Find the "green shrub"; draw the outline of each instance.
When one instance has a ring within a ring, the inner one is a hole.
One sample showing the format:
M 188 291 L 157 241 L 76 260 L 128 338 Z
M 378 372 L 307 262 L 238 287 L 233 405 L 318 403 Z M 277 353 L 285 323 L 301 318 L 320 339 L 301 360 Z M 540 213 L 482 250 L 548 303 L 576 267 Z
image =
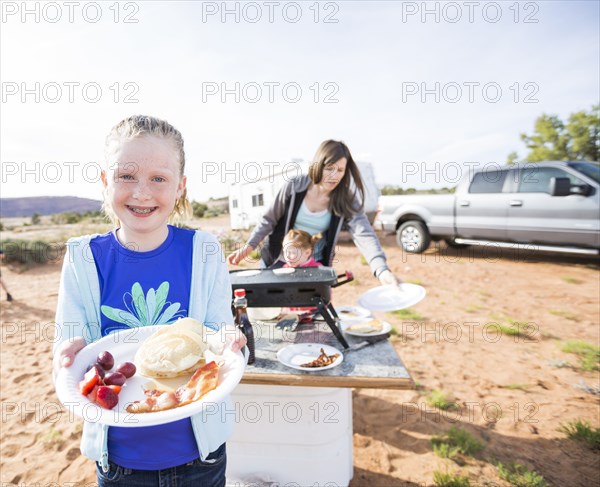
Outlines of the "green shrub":
M 567 342 L 562 346 L 562 351 L 575 354 L 578 356 L 580 363 L 580 367 L 584 370 L 589 371 L 600 370 L 599 364 L 600 362 L 600 348 L 587 342 L 579 340 L 572 340 Z
M 62 257 L 64 250 L 64 244 L 52 244 L 38 240 L 8 239 L 0 242 L 0 248 L 4 253 L 4 261 L 8 264 L 16 264 L 28 266 L 35 264 L 43 264 L 56 261 Z
M 462 476 L 458 474 L 453 474 L 446 472 L 442 472 L 437 470 L 433 472 L 434 484 L 437 487 L 470 487 L 470 483 L 467 476 Z
M 480 451 L 484 448 L 485 445 L 474 437 L 467 431 L 453 426 L 448 431 L 445 436 L 434 436 L 431 440 L 434 451 L 439 456 L 446 458 L 451 458 L 459 453 L 466 455 L 471 455 Z
M 524 465 L 514 462 L 506 466 L 501 463 L 497 464 L 498 473 L 501 478 L 516 487 L 548 487 L 548 484 L 543 477 L 536 472 L 527 468 Z
M 569 438 L 583 443 L 593 450 L 600 450 L 600 427 L 593 428 L 591 424 L 586 421 L 576 420 L 561 426 L 560 431 L 565 432 L 568 438 Z
M 444 392 L 437 389 L 433 389 L 426 398 L 427 403 L 431 406 L 443 410 L 449 410 L 458 409 L 458 405 L 454 402 L 450 400 L 448 395 Z

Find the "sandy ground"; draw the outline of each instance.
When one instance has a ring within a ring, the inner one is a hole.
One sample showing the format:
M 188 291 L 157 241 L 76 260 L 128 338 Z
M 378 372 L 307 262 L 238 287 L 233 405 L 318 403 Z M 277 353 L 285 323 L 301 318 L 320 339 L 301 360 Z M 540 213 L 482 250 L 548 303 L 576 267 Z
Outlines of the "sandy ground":
M 353 391 L 354 425 L 354 477 L 351 487 L 432 485 L 434 470 L 457 472 L 468 475 L 473 485 L 509 485 L 498 477 L 494 463 L 517 461 L 541 474 L 551 486 L 588 486 L 600 485 L 600 455 L 565 437 L 559 427 L 570 420 L 583 419 L 599 426 L 599 396 L 583 390 L 586 386 L 599 388 L 599 373 L 579 370 L 577 356 L 560 351 L 565 340 L 583 340 L 598 345 L 600 330 L 600 279 L 598 260 L 530 253 L 433 247 L 424 255 L 409 255 L 402 253 L 391 236 L 382 238 L 392 269 L 405 280 L 424 285 L 428 292 L 427 298 L 413 308 L 414 314 L 404 317 L 386 315 L 399 333 L 392 339 L 396 349 L 418 385 L 415 391 L 362 389 Z M 54 263 L 24 271 L 2 266 L 2 274 L 16 300 L 8 304 L 2 292 L 1 391 L 0 478 L 1 484 L 95 483 L 94 464 L 79 453 L 81 423 L 70 419 L 57 402 L 50 376 L 52 327 L 61 264 Z M 358 295 L 377 284 L 351 242 L 339 245 L 337 268 L 354 270 L 356 281 L 335 290 L 335 305 L 354 304 Z M 486 445 L 476 456 L 459 458 L 457 462 L 437 457 L 432 450 L 431 437 L 445 433 L 452 425 L 465 429 Z M 426 398 L 432 389 L 441 389 L 458 404 L 458 409 L 444 412 L 427 405 Z M 533 338 L 500 336 L 494 323 L 506 324 L 511 320 L 528 323 Z

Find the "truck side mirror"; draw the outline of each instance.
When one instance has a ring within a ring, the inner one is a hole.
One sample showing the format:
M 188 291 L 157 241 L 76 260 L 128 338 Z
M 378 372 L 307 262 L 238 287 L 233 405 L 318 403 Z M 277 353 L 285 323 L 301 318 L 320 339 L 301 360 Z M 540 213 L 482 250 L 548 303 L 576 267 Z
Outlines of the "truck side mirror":
M 550 194 L 553 196 L 568 196 L 571 192 L 571 184 L 569 178 L 553 177 L 550 180 Z

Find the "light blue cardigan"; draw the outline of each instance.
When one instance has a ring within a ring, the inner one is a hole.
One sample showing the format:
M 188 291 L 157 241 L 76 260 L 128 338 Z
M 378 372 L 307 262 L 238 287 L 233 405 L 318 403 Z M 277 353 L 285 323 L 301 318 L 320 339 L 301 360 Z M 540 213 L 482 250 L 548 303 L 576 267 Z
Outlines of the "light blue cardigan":
M 101 338 L 100 321 L 100 292 L 98 275 L 89 242 L 98 234 L 69 239 L 67 243 L 67 251 L 64 259 L 60 284 L 56 317 L 56 328 L 54 346 L 54 354 L 62 342 L 72 337 L 83 336 L 88 343 Z M 214 323 L 227 333 L 233 331 L 233 317 L 231 311 L 231 285 L 228 271 L 220 245 L 215 237 L 205 232 L 196 231 L 194 237 L 193 264 L 189 305 L 189 316 L 203 323 Z M 231 400 L 228 396 L 211 414 L 199 413 L 190 418 L 201 459 L 205 460 L 209 453 L 215 450 L 230 436 L 233 429 L 233 421 L 230 414 L 222 414 L 226 411 L 232 411 Z M 108 426 L 84 421 L 80 451 L 90 459 L 100 462 L 104 471 L 108 471 Z

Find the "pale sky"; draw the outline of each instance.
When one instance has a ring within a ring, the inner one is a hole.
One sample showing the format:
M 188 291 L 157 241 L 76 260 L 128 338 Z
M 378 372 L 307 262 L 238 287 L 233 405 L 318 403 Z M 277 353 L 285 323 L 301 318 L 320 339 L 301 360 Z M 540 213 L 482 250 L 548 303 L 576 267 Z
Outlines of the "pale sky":
M 600 100 L 600 14 L 598 1 L 474 2 L 403 2 L 397 1 L 279 2 L 27 2 L 2 2 L 0 72 L 2 84 L 1 139 L 1 197 L 60 195 L 102 198 L 96 170 L 103 164 L 104 138 L 114 124 L 130 114 L 143 113 L 165 118 L 180 130 L 185 138 L 189 196 L 199 201 L 227 195 L 230 184 L 244 177 L 243 167 L 249 163 L 278 162 L 281 166 L 294 158 L 310 159 L 321 141 L 330 138 L 345 140 L 355 159 L 372 162 L 378 183 L 423 188 L 455 185 L 443 169 L 446 164 L 504 162 L 511 150 L 526 154 L 518 133 L 531 132 L 535 118 L 544 112 L 566 117 L 573 111 L 588 109 Z M 230 12 L 222 17 L 224 4 Z

